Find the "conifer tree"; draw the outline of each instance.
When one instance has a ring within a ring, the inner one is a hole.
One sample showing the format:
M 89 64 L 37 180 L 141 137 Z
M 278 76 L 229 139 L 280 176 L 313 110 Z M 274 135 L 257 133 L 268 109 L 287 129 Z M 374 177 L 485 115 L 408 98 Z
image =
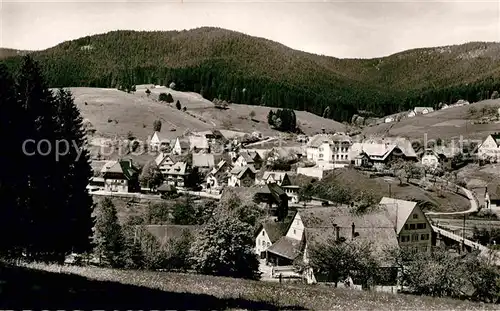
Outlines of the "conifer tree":
M 93 201 L 86 188 L 92 175 L 92 170 L 89 163 L 89 153 L 86 147 L 86 138 L 83 129 L 83 120 L 74 102 L 71 92 L 62 89 L 57 92 L 56 98 L 58 110 L 57 117 L 58 124 L 60 125 L 59 131 L 60 139 L 59 147 L 61 153 L 67 150 L 64 155 L 61 154 L 57 163 L 58 167 L 58 173 L 63 182 L 58 192 L 60 197 L 64 199 L 62 203 L 64 207 L 64 218 L 60 226 L 65 227 L 64 235 L 66 244 L 64 251 L 85 252 L 91 250 L 91 241 L 93 222 L 92 212 L 93 210 Z
M 113 267 L 118 267 L 123 264 L 121 257 L 125 249 L 125 241 L 121 226 L 118 222 L 117 213 L 114 205 L 110 198 L 105 198 L 101 203 L 97 211 L 94 235 L 95 252 L 102 263 L 107 264 Z
M 3 64 L 0 64 L 0 131 L 3 135 L 3 147 L 0 153 L 0 163 L 4 164 L 3 168 L 0 172 L 0 236 L 9 238 L 0 239 L 0 255 L 4 256 L 9 255 L 17 257 L 16 251 L 19 246 L 19 237 L 18 233 L 21 228 L 20 217 L 17 213 L 18 211 L 17 205 L 18 191 L 21 187 L 18 171 L 20 160 L 23 157 L 21 145 L 21 128 L 18 127 L 21 116 L 20 107 L 16 102 L 15 81 Z
M 17 82 L 17 97 L 18 103 L 22 108 L 22 116 L 18 124 L 22 129 L 22 143 L 32 140 L 31 150 L 32 154 L 25 154 L 20 161 L 18 168 L 19 178 L 23 179 L 18 186 L 20 195 L 18 209 L 21 213 L 20 218 L 22 222 L 19 237 L 20 246 L 25 250 L 28 259 L 48 261 L 61 261 L 65 259 L 61 251 L 61 244 L 57 242 L 61 237 L 61 228 L 56 226 L 63 221 L 60 211 L 62 207 L 60 203 L 61 197 L 56 180 L 57 168 L 54 144 L 58 127 L 55 118 L 55 102 L 51 92 L 47 87 L 41 73 L 39 66 L 27 55 L 23 62 Z M 40 147 L 38 151 L 34 151 L 36 144 Z

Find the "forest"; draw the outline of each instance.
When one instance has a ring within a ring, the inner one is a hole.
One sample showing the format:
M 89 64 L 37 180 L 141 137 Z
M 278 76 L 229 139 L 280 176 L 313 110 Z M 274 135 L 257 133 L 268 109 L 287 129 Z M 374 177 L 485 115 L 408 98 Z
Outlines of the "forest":
M 500 89 L 500 62 L 497 57 L 500 44 L 475 42 L 461 45 L 440 48 L 414 49 L 378 59 L 341 59 L 298 51 L 273 41 L 219 28 L 204 27 L 186 31 L 159 31 L 155 32 L 115 31 L 64 42 L 52 48 L 30 53 L 41 65 L 50 86 L 54 88 L 76 86 L 123 88 L 138 84 L 155 84 L 168 85 L 174 81 L 177 90 L 198 92 L 209 100 L 218 99 L 236 103 L 303 110 L 339 121 L 350 121 L 354 114 L 382 116 L 410 109 L 416 106 L 438 106 L 440 102 L 450 103 L 463 99 L 473 102 L 489 98 L 493 92 Z M 11 70 L 19 68 L 21 57 L 10 51 L 2 60 Z

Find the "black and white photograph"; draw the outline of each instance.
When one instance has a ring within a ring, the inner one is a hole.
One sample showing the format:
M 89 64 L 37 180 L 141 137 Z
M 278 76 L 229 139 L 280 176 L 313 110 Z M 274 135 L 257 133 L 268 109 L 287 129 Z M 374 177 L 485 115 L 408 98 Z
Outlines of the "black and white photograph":
M 134 0 L 0 0 L 0 136 L 3 140 L 0 149 L 0 309 L 100 310 L 500 310 L 500 2 L 496 0 L 371 0 Z

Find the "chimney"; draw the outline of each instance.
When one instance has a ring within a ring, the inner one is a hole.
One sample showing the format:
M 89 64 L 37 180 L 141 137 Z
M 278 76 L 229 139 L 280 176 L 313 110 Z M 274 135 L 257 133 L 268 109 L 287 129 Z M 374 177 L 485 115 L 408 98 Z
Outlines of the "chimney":
M 339 241 L 340 237 L 340 227 L 337 226 L 335 227 L 336 231 L 336 241 Z
M 351 228 L 352 226 L 352 239 L 356 238 L 355 237 L 355 225 L 353 221 Z

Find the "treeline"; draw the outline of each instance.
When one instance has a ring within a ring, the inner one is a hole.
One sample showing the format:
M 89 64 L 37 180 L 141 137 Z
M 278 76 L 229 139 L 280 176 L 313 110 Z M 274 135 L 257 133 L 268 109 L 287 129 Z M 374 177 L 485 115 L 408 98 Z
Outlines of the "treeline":
M 93 206 L 92 200 L 86 188 L 92 175 L 88 152 L 85 148 L 86 139 L 82 127 L 82 119 L 70 93 L 62 89 L 53 94 L 48 88 L 37 64 L 29 57 L 25 56 L 16 81 L 0 63 L 0 131 L 4 139 L 0 160 L 3 165 L 0 175 L 0 231 L 2 238 L 0 242 L 0 256 L 10 258 L 62 263 L 69 252 L 84 252 L 90 250 L 93 221 L 91 214 Z
M 451 103 L 459 99 L 465 99 L 471 102 L 489 98 L 493 91 L 500 89 L 497 70 L 497 64 L 486 58 L 472 60 L 459 57 L 463 51 L 459 47 L 446 57 L 438 53 L 405 53 L 374 60 L 345 60 L 311 54 L 293 50 L 275 42 L 222 29 L 210 28 L 202 28 L 181 32 L 147 32 L 117 31 L 66 42 L 45 51 L 32 53 L 34 57 L 42 62 L 50 87 L 82 86 L 119 88 L 129 90 L 136 84 L 157 84 L 168 85 L 174 81 L 178 90 L 198 92 L 211 101 L 215 98 L 237 103 L 303 110 L 340 121 L 350 121 L 353 115 L 365 111 L 380 116 L 407 110 L 416 106 L 436 106 L 441 102 Z M 19 66 L 20 57 L 12 57 L 4 61 L 13 69 Z M 482 48 L 473 45 L 467 49 Z

